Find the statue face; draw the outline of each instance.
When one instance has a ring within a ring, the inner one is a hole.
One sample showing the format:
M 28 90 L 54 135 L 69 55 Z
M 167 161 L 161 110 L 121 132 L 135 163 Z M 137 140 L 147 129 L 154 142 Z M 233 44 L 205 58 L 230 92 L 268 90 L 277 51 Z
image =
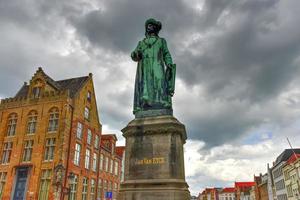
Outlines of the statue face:
M 157 28 L 156 25 L 149 23 L 147 26 L 147 30 L 146 30 L 148 34 L 155 33 L 157 32 Z

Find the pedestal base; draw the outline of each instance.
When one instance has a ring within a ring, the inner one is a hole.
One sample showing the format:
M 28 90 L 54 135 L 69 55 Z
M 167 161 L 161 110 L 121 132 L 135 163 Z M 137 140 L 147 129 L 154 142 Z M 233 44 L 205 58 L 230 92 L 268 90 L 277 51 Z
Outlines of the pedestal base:
M 121 185 L 118 197 L 118 200 L 189 200 L 190 196 L 185 178 L 184 169 L 183 146 L 186 140 L 185 126 L 172 116 L 160 116 L 156 117 L 138 118 L 132 121 L 122 130 L 123 135 L 126 139 L 125 160 L 125 180 Z

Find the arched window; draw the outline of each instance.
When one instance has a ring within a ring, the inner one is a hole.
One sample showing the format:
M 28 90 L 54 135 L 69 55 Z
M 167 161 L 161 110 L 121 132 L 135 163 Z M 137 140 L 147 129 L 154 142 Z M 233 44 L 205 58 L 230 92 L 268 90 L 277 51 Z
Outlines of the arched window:
M 57 131 L 58 127 L 59 116 L 59 112 L 58 108 L 53 108 L 50 110 L 49 119 L 48 132 L 53 132 Z
M 34 134 L 36 132 L 37 118 L 37 112 L 35 111 L 31 111 L 28 116 L 27 129 L 27 134 Z
M 17 120 L 17 114 L 15 113 L 13 113 L 9 115 L 8 120 L 7 132 L 7 136 L 14 136 L 16 132 Z

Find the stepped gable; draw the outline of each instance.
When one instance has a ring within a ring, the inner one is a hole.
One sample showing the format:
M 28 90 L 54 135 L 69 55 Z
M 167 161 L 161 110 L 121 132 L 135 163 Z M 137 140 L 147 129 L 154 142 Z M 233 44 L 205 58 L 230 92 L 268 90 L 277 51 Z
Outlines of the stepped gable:
M 73 98 L 75 95 L 80 89 L 88 79 L 91 75 L 87 76 L 73 78 L 56 81 L 54 80 L 43 71 L 42 68 L 38 68 L 38 69 L 35 74 L 37 73 L 41 73 L 42 74 L 44 79 L 46 80 L 47 84 L 51 85 L 51 86 L 60 91 L 67 90 L 69 90 L 70 97 Z M 25 82 L 24 84 L 14 97 L 27 97 L 29 90 L 29 85 Z

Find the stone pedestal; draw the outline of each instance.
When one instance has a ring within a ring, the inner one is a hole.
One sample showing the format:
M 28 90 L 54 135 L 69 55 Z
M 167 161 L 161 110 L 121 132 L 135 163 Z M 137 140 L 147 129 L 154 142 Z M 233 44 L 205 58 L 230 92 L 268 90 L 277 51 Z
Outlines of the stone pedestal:
M 137 118 L 132 121 L 122 130 L 123 135 L 126 139 L 125 160 L 125 172 L 124 181 L 121 185 L 118 197 L 118 200 L 190 200 L 190 194 L 188 190 L 188 186 L 185 180 L 183 149 L 183 145 L 186 140 L 186 133 L 184 125 L 180 123 L 177 119 L 172 116 L 159 116 L 157 117 L 153 117 Z

